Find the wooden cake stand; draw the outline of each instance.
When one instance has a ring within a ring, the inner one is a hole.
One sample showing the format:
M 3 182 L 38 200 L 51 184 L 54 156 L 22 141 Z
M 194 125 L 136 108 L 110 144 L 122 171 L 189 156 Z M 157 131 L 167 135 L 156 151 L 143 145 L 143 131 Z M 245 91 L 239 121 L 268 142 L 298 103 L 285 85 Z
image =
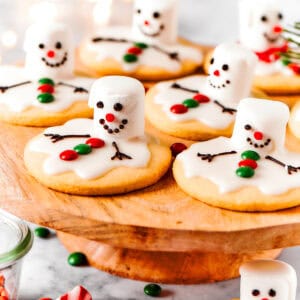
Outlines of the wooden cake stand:
M 63 194 L 46 188 L 27 174 L 23 161 L 23 148 L 29 139 L 41 132 L 42 129 L 26 128 L 0 124 L 0 182 L 1 186 L 0 207 L 28 221 L 57 230 L 59 238 L 69 251 L 80 251 L 86 254 L 91 265 L 110 273 L 129 278 L 147 281 L 181 284 L 220 281 L 238 276 L 238 269 L 241 264 L 249 260 L 260 258 L 274 258 L 278 256 L 281 248 L 300 245 L 300 207 L 271 213 L 243 213 L 224 210 L 209 206 L 188 196 L 177 187 L 170 172 L 160 182 L 146 189 L 121 196 L 103 197 L 82 197 Z M 172 143 L 178 140 L 155 133 L 165 143 Z M 290 148 L 300 148 L 300 142 L 292 140 Z

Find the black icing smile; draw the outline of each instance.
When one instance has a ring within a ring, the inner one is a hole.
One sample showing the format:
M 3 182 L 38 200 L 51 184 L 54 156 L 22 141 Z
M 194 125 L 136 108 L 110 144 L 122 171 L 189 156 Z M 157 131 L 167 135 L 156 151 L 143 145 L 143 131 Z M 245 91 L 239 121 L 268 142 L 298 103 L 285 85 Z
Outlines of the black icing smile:
M 114 129 L 108 126 L 104 119 L 100 119 L 99 122 L 99 124 L 103 126 L 103 129 L 107 131 L 110 134 L 117 134 L 121 132 L 121 131 L 125 129 L 126 125 L 128 124 L 128 120 L 127 119 L 123 119 L 120 124 L 119 127 Z
M 227 81 L 222 84 L 218 85 L 213 84 L 210 78 L 208 81 L 211 87 L 212 87 L 216 89 L 226 88 L 231 83 L 230 80 L 225 80 Z
M 272 37 L 266 33 L 263 34 L 263 35 L 268 42 L 273 43 L 277 42 L 279 40 L 280 36 Z
M 159 36 L 164 29 L 164 25 L 162 24 L 157 32 L 155 32 L 152 34 L 145 32 L 142 25 L 139 25 L 139 30 L 146 36 L 151 37 L 155 37 Z
M 46 58 L 42 57 L 42 61 L 44 62 L 46 66 L 53 68 L 61 67 L 62 66 L 67 62 L 68 58 L 68 54 L 66 51 L 61 61 L 57 63 L 52 63 L 48 61 L 47 60 Z
M 254 142 L 249 136 L 247 139 L 248 144 L 255 147 L 256 148 L 264 148 L 268 146 L 269 146 L 270 142 L 271 144 L 271 139 L 268 139 L 261 143 Z

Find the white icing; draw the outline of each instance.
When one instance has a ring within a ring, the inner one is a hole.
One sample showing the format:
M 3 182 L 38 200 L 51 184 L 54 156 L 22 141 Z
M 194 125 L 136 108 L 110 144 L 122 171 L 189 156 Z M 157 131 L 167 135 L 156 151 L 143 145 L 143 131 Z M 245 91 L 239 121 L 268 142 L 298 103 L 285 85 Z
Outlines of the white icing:
M 9 89 L 3 93 L 0 92 L 0 103 L 8 107 L 12 112 L 21 112 L 31 107 L 38 107 L 49 112 L 60 112 L 70 107 L 74 103 L 80 101 L 87 100 L 89 94 L 85 93 L 75 93 L 73 88 L 57 85 L 55 87 L 55 92 L 53 95 L 56 99 L 51 103 L 41 103 L 37 100 L 37 96 L 41 93 L 37 90 L 39 86 L 38 81 L 33 80 L 32 83 Z M 0 87 L 12 85 L 28 81 L 28 78 L 26 72 L 23 67 L 7 66 L 0 66 Z M 73 85 L 77 87 L 82 87 L 89 90 L 94 80 L 87 78 L 73 76 L 73 78 L 61 80 L 64 83 Z M 57 84 L 60 80 L 54 78 L 54 80 Z
M 249 50 L 237 44 L 222 44 L 216 48 L 213 57 L 213 62 L 209 69 L 209 77 L 199 76 L 192 76 L 175 81 L 184 87 L 194 90 L 198 90 L 202 94 L 207 95 L 212 100 L 208 103 L 201 104 L 196 108 L 190 108 L 186 114 L 175 114 L 169 109 L 176 104 L 181 104 L 184 100 L 193 98 L 196 93 L 192 93 L 171 87 L 174 82 L 167 82 L 161 83 L 156 86 L 158 92 L 154 99 L 154 103 L 162 105 L 162 109 L 169 119 L 178 122 L 196 120 L 212 128 L 221 129 L 227 128 L 235 120 L 235 114 L 224 113 L 221 107 L 217 106 L 214 100 L 216 100 L 228 108 L 235 109 L 241 99 L 249 96 L 252 82 L 253 74 L 257 60 L 256 56 Z M 223 70 L 224 65 L 228 65 L 228 70 Z M 219 72 L 217 77 L 215 72 Z
M 75 47 L 73 42 L 71 33 L 64 24 L 54 23 L 36 23 L 29 27 L 26 32 L 24 44 L 24 51 L 26 52 L 25 69 L 28 78 L 35 80 L 43 77 L 47 77 L 59 79 L 69 79 L 73 77 L 74 61 L 74 55 Z M 51 67 L 46 64 L 47 62 L 57 66 Z M 58 67 L 57 64 L 61 64 Z
M 56 175 L 70 171 L 75 172 L 79 177 L 87 180 L 97 178 L 115 168 L 124 166 L 131 168 L 139 168 L 146 167 L 150 158 L 150 152 L 143 138 L 139 138 L 131 140 L 118 140 L 117 143 L 121 152 L 132 157 L 132 159 L 116 160 L 111 160 L 115 153 L 115 149 L 110 141 L 107 141 L 105 147 L 98 149 L 93 149 L 92 153 L 85 155 L 81 155 L 76 161 L 64 161 L 60 159 L 60 153 L 69 149 L 73 149 L 76 145 L 81 144 L 86 142 L 87 138 L 73 138 L 60 141 L 56 143 L 52 143 L 49 137 L 41 136 L 30 142 L 29 147 L 30 151 L 44 153 L 49 155 L 45 160 L 43 166 L 44 172 L 48 175 Z M 52 133 L 64 135 L 69 134 L 84 135 L 93 133 L 93 120 L 87 119 L 74 119 L 61 126 L 49 128 L 43 133 L 54 134 Z
M 286 168 L 264 158 L 268 155 L 288 165 L 296 167 L 300 167 L 300 155 L 295 153 L 288 152 L 284 146 L 286 126 L 289 116 L 289 112 L 288 107 L 284 104 L 279 102 L 257 99 L 245 99 L 240 102 L 233 134 L 231 139 L 222 137 L 206 142 L 200 142 L 193 145 L 176 158 L 182 162 L 184 170 L 184 176 L 188 178 L 201 177 L 208 179 L 218 186 L 220 193 L 226 193 L 234 191 L 244 187 L 252 186 L 257 188 L 263 193 L 269 195 L 278 195 L 286 192 L 291 189 L 300 187 L 300 172 L 293 172 L 289 175 Z M 258 162 L 258 167 L 255 171 L 255 175 L 251 178 L 241 178 L 236 175 L 238 164 L 242 160 L 241 153 L 248 150 L 252 150 L 258 152 L 262 158 Z M 198 153 L 212 155 L 236 150 L 236 154 L 215 157 L 211 163 L 197 156 Z M 270 139 L 268 146 L 254 148 L 255 142 L 259 145 L 266 143 Z M 262 140 L 256 140 L 255 133 L 262 134 Z M 246 130 L 244 125 L 250 125 L 252 130 Z M 250 145 L 249 137 L 254 145 Z
M 140 66 L 155 67 L 164 69 L 170 72 L 178 72 L 181 68 L 182 62 L 172 59 L 167 55 L 160 52 L 151 47 L 144 50 L 142 54 L 138 56 L 138 63 L 128 63 L 124 62 L 123 58 L 129 48 L 133 47 L 133 42 L 126 43 L 104 42 L 97 42 L 87 41 L 87 49 L 95 54 L 97 62 L 101 62 L 107 59 L 113 59 L 120 63 L 124 71 L 131 72 L 135 70 Z M 203 56 L 200 50 L 192 47 L 185 46 L 178 44 L 173 45 L 161 45 L 159 46 L 170 53 L 177 52 L 179 55 L 180 60 L 190 60 L 200 65 L 203 59 Z M 98 31 L 96 37 L 109 38 L 126 39 L 134 42 L 134 40 L 128 27 L 110 27 Z
M 297 278 L 295 270 L 289 265 L 281 261 L 265 260 L 259 260 L 255 261 L 249 262 L 241 266 L 240 270 L 241 278 L 240 300 L 270 299 L 275 300 L 296 300 Z M 251 294 L 255 290 L 259 291 L 259 295 L 255 296 Z M 271 292 L 273 296 L 270 296 L 270 290 Z
M 89 102 L 89 106 L 94 109 L 94 131 L 93 135 L 97 136 L 103 139 L 109 139 L 113 140 L 118 139 L 130 139 L 144 136 L 144 106 L 145 90 L 141 82 L 133 78 L 121 76 L 108 76 L 97 80 L 93 85 L 90 93 Z M 102 127 L 106 125 L 113 130 L 118 128 L 119 132 L 116 134 L 110 134 Z M 114 116 L 114 121 L 107 120 L 107 116 Z M 100 102 L 104 105 L 100 109 L 96 104 Z M 123 130 L 118 127 L 122 125 L 122 121 L 125 122 Z M 115 106 L 121 104 L 122 109 L 116 109 Z M 99 124 L 100 119 L 105 120 L 105 124 Z
M 165 0 L 155 1 L 135 0 L 133 20 L 132 26 L 132 30 L 133 38 L 136 40 L 151 44 L 176 44 L 177 40 L 178 11 L 178 0 Z

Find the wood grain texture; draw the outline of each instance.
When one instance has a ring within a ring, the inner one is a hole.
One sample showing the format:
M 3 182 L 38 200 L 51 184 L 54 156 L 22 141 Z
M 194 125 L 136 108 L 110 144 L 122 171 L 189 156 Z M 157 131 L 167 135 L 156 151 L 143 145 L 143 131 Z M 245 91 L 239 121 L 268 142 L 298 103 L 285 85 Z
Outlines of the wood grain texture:
M 0 206 L 24 219 L 75 235 L 114 246 L 135 249 L 158 251 L 196 251 L 211 252 L 222 251 L 228 253 L 244 252 L 281 248 L 300 244 L 300 207 L 278 212 L 266 213 L 242 213 L 223 210 L 209 206 L 188 196 L 178 188 L 170 174 L 164 177 L 159 183 L 141 191 L 119 196 L 109 197 L 88 197 L 72 196 L 53 191 L 44 187 L 27 174 L 23 161 L 23 147 L 29 139 L 41 132 L 41 129 L 20 127 L 4 124 L 0 124 L 0 142 L 0 184 L 2 188 L 0 195 Z M 156 135 L 163 143 L 169 144 L 178 140 L 167 138 L 163 135 Z M 291 138 L 289 142 L 291 148 L 300 149 L 300 142 Z
M 240 254 L 208 253 L 188 253 L 137 251 L 138 250 L 123 249 L 99 243 L 63 233 L 58 233 L 58 237 L 67 249 L 71 252 L 82 252 L 87 256 L 89 264 L 99 269 L 117 276 L 138 280 L 150 282 L 181 284 L 192 284 L 213 282 L 231 279 L 239 276 L 239 269 L 241 265 L 255 259 L 275 259 L 281 252 L 281 250 L 274 250 Z

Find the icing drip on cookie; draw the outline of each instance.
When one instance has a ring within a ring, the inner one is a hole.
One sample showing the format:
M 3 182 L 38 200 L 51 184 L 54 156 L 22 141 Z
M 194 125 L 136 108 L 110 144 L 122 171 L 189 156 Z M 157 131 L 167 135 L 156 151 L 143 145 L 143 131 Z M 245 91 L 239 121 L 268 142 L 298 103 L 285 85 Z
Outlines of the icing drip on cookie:
M 227 128 L 234 120 L 236 110 L 239 100 L 249 95 L 250 91 L 255 64 L 257 60 L 255 56 L 252 52 L 237 44 L 222 44 L 216 48 L 212 59 L 208 77 L 195 76 L 182 79 L 172 83 L 168 82 L 156 85 L 158 92 L 154 99 L 155 103 L 162 105 L 162 109 L 171 120 L 179 122 L 191 120 L 196 120 L 210 127 L 220 129 Z
M 293 188 L 300 187 L 300 155 L 295 153 L 288 152 L 285 148 L 285 136 L 286 126 L 289 116 L 289 111 L 286 105 L 278 102 L 256 99 L 243 99 L 239 105 L 233 134 L 231 139 L 223 138 L 219 138 L 206 142 L 201 142 L 193 145 L 177 157 L 182 162 L 184 170 L 184 176 L 188 178 L 200 177 L 207 178 L 217 185 L 221 193 L 225 193 L 237 190 L 244 187 L 253 186 L 258 188 L 262 193 L 270 195 L 275 195 L 284 193 Z
M 295 270 L 289 265 L 281 261 L 265 260 L 259 260 L 255 261 L 249 262 L 241 266 L 240 271 L 241 277 L 240 300 L 270 299 L 275 300 L 296 300 L 297 278 Z

